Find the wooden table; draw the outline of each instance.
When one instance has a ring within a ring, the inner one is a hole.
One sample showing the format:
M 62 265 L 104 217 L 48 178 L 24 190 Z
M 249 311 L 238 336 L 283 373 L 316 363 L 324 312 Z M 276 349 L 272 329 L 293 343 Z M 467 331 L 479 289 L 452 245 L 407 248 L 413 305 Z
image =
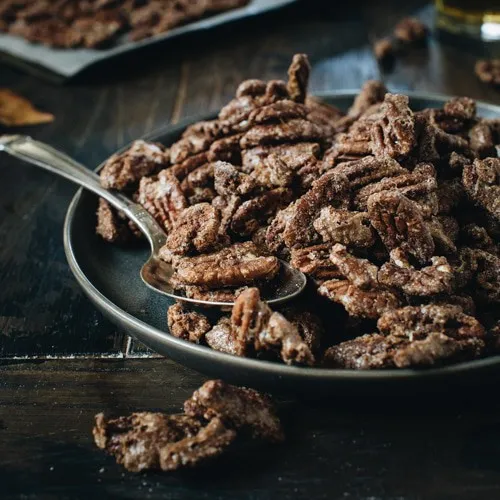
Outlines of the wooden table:
M 281 447 L 240 449 L 203 470 L 188 473 L 135 475 L 127 473 L 95 448 L 90 433 L 94 414 L 101 410 L 115 415 L 136 410 L 178 411 L 182 402 L 205 378 L 166 359 L 157 359 L 138 345 L 130 342 L 95 310 L 78 287 L 67 266 L 62 247 L 62 220 L 75 189 L 72 185 L 2 156 L 0 160 L 0 417 L 0 498 L 150 498 L 265 499 L 270 498 L 415 499 L 483 499 L 500 498 L 500 403 L 496 386 L 470 389 L 449 396 L 418 394 L 403 403 L 399 394 L 363 402 L 353 396 L 323 403 L 283 402 L 288 441 Z M 478 50 L 445 43 L 433 37 L 426 49 L 418 49 L 398 60 L 392 73 L 381 73 L 371 54 L 369 40 L 388 32 L 396 20 L 413 11 L 430 22 L 433 10 L 420 1 L 355 2 L 302 2 L 285 10 L 167 45 L 134 60 L 98 69 L 64 86 L 54 86 L 0 64 L 0 86 L 14 89 L 57 117 L 53 124 L 22 130 L 63 150 L 92 168 L 121 146 L 163 124 L 218 108 L 230 99 L 238 83 L 247 77 L 282 78 L 294 52 L 308 52 L 313 66 L 311 91 L 359 87 L 366 78 L 382 78 L 392 90 L 414 90 L 459 94 L 500 103 L 500 94 L 477 81 L 471 72 Z

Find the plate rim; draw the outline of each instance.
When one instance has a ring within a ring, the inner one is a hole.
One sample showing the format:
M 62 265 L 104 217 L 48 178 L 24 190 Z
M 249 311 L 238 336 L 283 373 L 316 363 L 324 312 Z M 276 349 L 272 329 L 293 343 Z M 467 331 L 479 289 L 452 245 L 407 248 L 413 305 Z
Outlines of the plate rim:
M 234 367 L 267 372 L 270 376 L 274 375 L 279 377 L 294 376 L 311 379 L 321 379 L 362 381 L 385 380 L 415 380 L 430 379 L 463 374 L 470 371 L 476 372 L 496 366 L 500 366 L 500 355 L 428 369 L 386 369 L 362 370 L 291 366 L 275 362 L 235 356 L 214 350 L 208 347 L 180 339 L 143 321 L 122 309 L 98 290 L 82 270 L 75 255 L 71 240 L 71 228 L 76 208 L 84 189 L 80 187 L 69 204 L 65 217 L 63 229 L 63 242 L 66 258 L 71 271 L 84 292 L 97 308 L 121 326 L 125 325 L 128 334 L 134 337 L 137 330 L 147 337 L 157 338 L 161 342 L 178 349 L 187 351 L 196 356 L 204 356 L 206 360 Z M 200 120 L 210 119 L 216 112 L 200 116 L 190 116 L 175 124 L 170 124 L 160 127 L 140 138 L 144 140 L 152 140 L 162 134 L 180 132 L 188 125 Z M 359 89 L 343 89 L 332 91 L 314 92 L 310 95 L 320 98 L 353 98 L 359 93 Z M 454 96 L 436 93 L 405 91 L 410 99 L 419 99 L 442 103 Z M 476 101 L 477 106 L 500 114 L 500 106 L 482 101 Z M 125 151 L 131 145 L 129 143 L 116 152 Z M 102 168 L 104 161 L 95 169 L 96 173 Z M 138 337 L 139 341 L 148 344 L 142 338 Z

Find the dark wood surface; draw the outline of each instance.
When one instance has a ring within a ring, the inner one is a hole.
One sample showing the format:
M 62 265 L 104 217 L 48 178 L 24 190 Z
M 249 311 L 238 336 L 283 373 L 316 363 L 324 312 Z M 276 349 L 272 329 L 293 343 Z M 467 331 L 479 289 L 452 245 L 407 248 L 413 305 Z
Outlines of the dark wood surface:
M 0 498 L 225 498 L 460 499 L 500 498 L 500 421 L 497 385 L 464 389 L 460 394 L 434 395 L 419 394 L 403 404 L 400 393 L 379 400 L 361 401 L 355 396 L 325 403 L 283 401 L 280 405 L 289 437 L 287 444 L 275 448 L 243 447 L 198 473 L 129 475 L 94 448 L 90 433 L 93 415 L 101 410 L 116 415 L 136 410 L 178 411 L 183 400 L 204 380 L 200 375 L 164 359 L 127 359 L 151 355 L 132 343 L 94 309 L 78 287 L 67 267 L 62 246 L 63 217 L 76 188 L 39 170 L 0 155 Z M 93 168 L 122 145 L 164 124 L 218 108 L 230 99 L 238 83 L 245 78 L 283 78 L 293 52 L 308 52 L 313 66 L 311 91 L 357 88 L 368 78 L 382 78 L 392 90 L 415 90 L 466 95 L 500 104 L 500 93 L 479 83 L 471 73 L 475 61 L 484 49 L 447 42 L 433 36 L 426 48 L 417 49 L 399 59 L 391 72 L 381 73 L 371 54 L 369 41 L 385 33 L 402 16 L 415 12 L 430 23 L 433 9 L 421 1 L 366 2 L 301 2 L 280 12 L 180 40 L 130 59 L 103 65 L 64 86 L 51 85 L 0 63 L 0 86 L 14 89 L 57 117 L 53 124 L 19 130 L 63 150 Z

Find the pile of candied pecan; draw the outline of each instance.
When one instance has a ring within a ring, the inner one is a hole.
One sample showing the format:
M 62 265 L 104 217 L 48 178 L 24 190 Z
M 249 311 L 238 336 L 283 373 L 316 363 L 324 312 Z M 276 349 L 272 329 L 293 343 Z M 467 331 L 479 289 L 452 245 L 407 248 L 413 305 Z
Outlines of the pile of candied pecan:
M 102 185 L 129 193 L 155 217 L 169 235 L 161 256 L 175 266 L 175 285 L 189 297 L 237 301 L 230 316 L 213 325 L 203 316 L 174 305 L 168 313 L 171 334 L 236 355 L 281 360 L 287 363 L 353 368 L 421 367 L 476 358 L 499 352 L 500 257 L 497 241 L 500 236 L 500 164 L 495 146 L 500 143 L 500 121 L 476 117 L 475 101 L 466 97 L 450 99 L 442 109 L 411 110 L 407 96 L 389 93 L 380 82 L 368 81 L 346 114 L 306 95 L 310 67 L 305 55 L 296 55 L 289 70 L 289 82 L 250 80 L 240 84 L 235 99 L 222 109 L 217 119 L 191 125 L 171 148 L 138 141 L 127 151 L 111 158 L 101 172 Z M 277 274 L 280 257 L 309 276 L 314 294 L 324 298 L 319 317 L 294 309 L 274 313 L 260 299 L 257 287 Z M 98 233 L 108 241 L 129 241 L 138 231 L 101 199 L 98 212 Z
M 139 40 L 159 34 L 202 17 L 244 6 L 250 0 L 52 0 L 0 0 L 0 31 L 23 37 L 30 41 L 56 47 L 70 48 L 75 47 L 98 47 L 115 41 L 118 36 L 127 31 L 130 40 Z
M 140 412 L 115 419 L 108 419 L 101 413 L 95 416 L 96 421 L 93 433 L 96 445 L 115 457 L 117 462 L 134 473 L 149 469 L 158 469 L 170 471 L 186 467 L 194 467 L 227 451 L 236 438 L 246 434 L 270 442 L 283 442 L 284 436 L 280 421 L 276 414 L 272 401 L 266 396 L 248 388 L 231 386 L 220 380 L 211 380 L 200 386 L 184 404 L 184 413 L 172 415 L 160 413 Z

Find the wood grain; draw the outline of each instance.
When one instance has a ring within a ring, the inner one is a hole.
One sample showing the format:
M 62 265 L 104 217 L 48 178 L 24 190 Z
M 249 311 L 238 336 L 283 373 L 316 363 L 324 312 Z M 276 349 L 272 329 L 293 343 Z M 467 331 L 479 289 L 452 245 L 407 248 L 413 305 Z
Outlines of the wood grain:
M 144 351 L 103 318 L 85 298 L 67 267 L 62 245 L 62 220 L 76 188 L 39 170 L 2 156 L 0 160 L 0 493 L 1 498 L 120 498 L 279 499 L 306 498 L 363 499 L 491 499 L 500 497 L 500 419 L 496 385 L 463 389 L 460 394 L 412 394 L 408 396 L 388 394 L 383 398 L 339 397 L 327 404 L 282 401 L 280 405 L 289 438 L 283 447 L 262 449 L 257 444 L 235 448 L 229 456 L 195 473 L 128 475 L 95 448 L 90 437 L 93 415 L 101 410 L 116 415 L 140 409 L 178 411 L 183 400 L 203 381 L 202 377 L 165 359 L 119 359 L 144 355 Z M 414 50 L 397 60 L 393 72 L 382 72 L 372 57 L 370 42 L 387 33 L 398 19 L 412 12 L 432 23 L 433 10 L 424 0 L 335 2 L 303 1 L 280 12 L 183 39 L 117 63 L 102 65 L 65 87 L 53 86 L 0 64 L 0 87 L 10 87 L 57 117 L 53 124 L 18 130 L 53 145 L 93 168 L 124 144 L 164 124 L 219 108 L 231 98 L 238 83 L 247 78 L 284 78 L 292 53 L 307 52 L 312 63 L 311 91 L 359 88 L 365 79 L 382 78 L 392 90 L 417 90 L 466 95 L 500 104 L 499 92 L 476 81 L 471 68 L 485 50 L 453 44 L 432 37 L 427 47 Z M 43 361 L 51 356 L 64 359 Z

